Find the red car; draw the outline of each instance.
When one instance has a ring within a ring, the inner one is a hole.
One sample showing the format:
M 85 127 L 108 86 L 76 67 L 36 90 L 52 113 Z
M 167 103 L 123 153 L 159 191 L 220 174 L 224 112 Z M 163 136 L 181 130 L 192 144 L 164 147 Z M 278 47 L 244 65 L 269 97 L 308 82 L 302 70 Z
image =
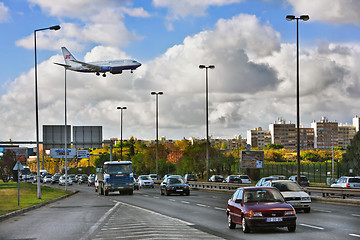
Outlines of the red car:
M 228 224 L 230 229 L 235 229 L 236 224 L 240 224 L 244 233 L 248 233 L 253 229 L 258 228 L 287 227 L 289 232 L 294 232 L 296 229 L 296 213 L 294 209 L 290 204 L 286 203 L 283 197 L 278 189 L 271 187 L 246 187 L 244 188 L 239 188 L 228 201 L 226 213 L 228 217 Z

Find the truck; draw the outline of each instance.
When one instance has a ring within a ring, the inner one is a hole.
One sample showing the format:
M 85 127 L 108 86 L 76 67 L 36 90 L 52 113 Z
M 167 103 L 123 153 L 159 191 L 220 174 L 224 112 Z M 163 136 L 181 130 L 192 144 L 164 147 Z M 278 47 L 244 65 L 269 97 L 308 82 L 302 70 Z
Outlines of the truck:
M 95 182 L 95 190 L 99 195 L 103 195 L 107 196 L 111 192 L 119 191 L 120 194 L 126 194 L 133 195 L 133 185 L 134 179 L 132 169 L 132 161 L 108 161 L 104 162 L 102 168 L 97 168 L 96 170 L 97 172 Z

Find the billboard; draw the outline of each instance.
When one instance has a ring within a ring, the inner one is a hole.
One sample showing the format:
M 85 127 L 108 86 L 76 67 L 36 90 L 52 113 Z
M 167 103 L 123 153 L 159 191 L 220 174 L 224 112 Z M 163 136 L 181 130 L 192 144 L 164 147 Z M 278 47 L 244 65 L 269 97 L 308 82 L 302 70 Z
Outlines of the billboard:
M 64 148 L 65 142 L 65 125 L 43 125 L 43 141 L 44 147 L 45 149 L 54 148 Z M 67 125 L 67 147 L 70 148 L 71 144 L 71 125 Z
M 241 151 L 241 168 L 263 168 L 264 166 L 264 151 Z
M 73 126 L 73 144 L 74 148 L 101 148 L 102 146 L 102 126 Z
M 59 158 L 64 159 L 65 157 L 65 149 L 63 148 L 64 149 L 51 148 L 50 151 L 50 157 L 53 158 Z M 67 158 L 75 158 L 76 156 L 76 149 L 72 148 L 68 148 L 70 149 L 67 149 Z

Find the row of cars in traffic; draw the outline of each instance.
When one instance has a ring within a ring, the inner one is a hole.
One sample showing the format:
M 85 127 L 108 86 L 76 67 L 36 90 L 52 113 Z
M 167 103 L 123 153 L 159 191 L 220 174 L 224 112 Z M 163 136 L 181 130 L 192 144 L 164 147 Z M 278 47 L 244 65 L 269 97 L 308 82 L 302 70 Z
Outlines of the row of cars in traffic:
M 40 182 L 47 184 L 54 184 L 65 185 L 67 181 L 67 185 L 71 185 L 74 183 L 82 184 L 86 184 L 89 186 L 94 185 L 95 177 L 94 173 L 89 175 L 85 174 L 76 174 L 78 175 L 73 174 L 69 174 L 66 180 L 66 176 L 61 174 L 62 173 L 56 173 L 53 175 L 49 173 L 45 173 L 45 174 L 40 175 Z M 32 182 L 35 183 L 37 182 L 37 178 L 36 174 L 33 178 Z

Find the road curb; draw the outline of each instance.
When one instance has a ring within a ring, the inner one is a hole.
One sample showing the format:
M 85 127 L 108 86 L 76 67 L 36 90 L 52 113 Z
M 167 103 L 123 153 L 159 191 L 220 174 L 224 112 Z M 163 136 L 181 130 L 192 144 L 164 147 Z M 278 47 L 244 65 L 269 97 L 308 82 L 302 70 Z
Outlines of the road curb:
M 5 215 L 0 216 L 0 222 L 12 217 L 17 216 L 24 213 L 41 207 L 55 202 L 69 197 L 79 192 L 80 191 L 75 191 L 66 195 L 44 202 L 25 208 L 17 210 L 13 212 L 11 212 Z

